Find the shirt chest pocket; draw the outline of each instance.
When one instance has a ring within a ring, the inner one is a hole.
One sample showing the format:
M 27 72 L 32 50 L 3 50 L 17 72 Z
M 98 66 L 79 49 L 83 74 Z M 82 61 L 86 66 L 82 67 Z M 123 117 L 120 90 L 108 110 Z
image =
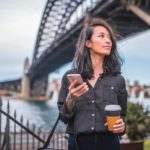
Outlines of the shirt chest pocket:
M 103 99 L 104 101 L 109 103 L 112 104 L 118 104 L 117 95 L 118 92 L 117 91 L 115 87 L 116 86 L 110 85 L 104 85 L 103 90 Z

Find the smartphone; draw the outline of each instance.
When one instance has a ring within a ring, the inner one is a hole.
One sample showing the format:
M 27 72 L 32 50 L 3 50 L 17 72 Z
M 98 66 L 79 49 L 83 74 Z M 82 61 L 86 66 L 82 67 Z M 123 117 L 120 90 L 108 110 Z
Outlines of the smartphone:
M 79 85 L 83 83 L 83 80 L 80 74 L 67 74 L 67 77 L 70 83 L 72 83 L 76 78 L 77 82 L 77 85 Z

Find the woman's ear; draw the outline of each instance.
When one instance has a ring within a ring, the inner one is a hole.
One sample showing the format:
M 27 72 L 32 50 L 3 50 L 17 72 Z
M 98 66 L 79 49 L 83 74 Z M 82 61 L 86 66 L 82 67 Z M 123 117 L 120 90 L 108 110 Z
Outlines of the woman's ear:
M 91 42 L 92 41 L 88 40 L 86 42 L 86 47 L 91 48 Z

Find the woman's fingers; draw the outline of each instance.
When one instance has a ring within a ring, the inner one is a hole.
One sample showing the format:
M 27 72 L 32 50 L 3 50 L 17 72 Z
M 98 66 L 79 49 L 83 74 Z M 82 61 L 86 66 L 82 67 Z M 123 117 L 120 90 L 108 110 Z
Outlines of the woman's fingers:
M 83 83 L 75 88 L 77 90 L 75 91 L 79 91 L 83 88 L 88 87 L 85 81 L 84 83 Z
M 69 90 L 72 96 L 74 96 L 78 97 L 82 95 L 83 94 L 88 91 L 88 87 L 86 83 L 84 81 L 84 83 L 80 85 L 75 87 L 76 81 L 75 81 L 70 85 Z
M 124 131 L 125 129 L 125 124 L 122 118 L 118 120 L 117 120 L 114 126 L 113 127 L 113 132 L 115 133 L 119 133 Z
M 120 133 L 124 131 L 126 129 L 122 127 L 123 128 L 118 128 L 113 130 L 113 133 Z
M 88 86 L 86 86 L 88 85 L 84 86 L 75 93 L 76 96 L 78 97 L 82 95 L 89 90 Z
M 121 118 L 117 120 L 116 123 L 117 124 L 124 122 L 122 118 Z
M 108 125 L 107 121 L 104 125 L 105 125 L 106 128 Z
M 70 84 L 69 89 L 70 90 L 74 88 L 77 83 L 77 82 L 76 78 L 75 80 L 72 80 L 74 81 Z

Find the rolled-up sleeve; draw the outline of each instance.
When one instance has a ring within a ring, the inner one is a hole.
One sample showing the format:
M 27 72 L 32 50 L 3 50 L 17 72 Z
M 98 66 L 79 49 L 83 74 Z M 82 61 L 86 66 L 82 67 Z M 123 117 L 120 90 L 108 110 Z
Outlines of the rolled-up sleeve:
M 68 124 L 74 116 L 76 110 L 75 106 L 70 113 L 68 110 L 66 104 L 66 100 L 68 93 L 69 82 L 68 81 L 66 77 L 66 74 L 65 74 L 62 79 L 61 86 L 58 98 L 58 103 L 57 101 L 60 117 L 61 121 L 62 121 L 66 124 Z

